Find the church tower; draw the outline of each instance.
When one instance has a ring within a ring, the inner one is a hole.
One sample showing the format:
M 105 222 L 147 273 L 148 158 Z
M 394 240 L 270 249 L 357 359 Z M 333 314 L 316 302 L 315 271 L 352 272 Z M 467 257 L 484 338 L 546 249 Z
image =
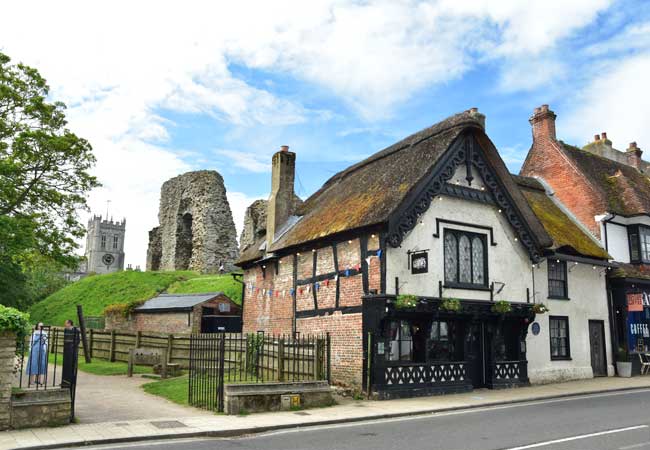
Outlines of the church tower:
M 124 269 L 124 258 L 125 260 L 124 248 L 125 228 L 126 220 L 118 221 L 108 220 L 102 220 L 102 216 L 93 216 L 88 223 L 85 254 L 86 260 L 86 273 L 93 272 L 100 274 L 119 271 Z

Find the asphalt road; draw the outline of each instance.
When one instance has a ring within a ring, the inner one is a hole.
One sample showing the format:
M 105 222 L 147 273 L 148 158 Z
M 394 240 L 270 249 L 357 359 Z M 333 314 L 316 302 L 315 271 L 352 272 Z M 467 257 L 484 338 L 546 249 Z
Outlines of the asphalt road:
M 554 450 L 650 450 L 650 389 L 543 401 L 397 419 L 288 430 L 238 438 L 220 439 L 213 438 L 101 446 L 95 448 L 111 449 L 166 450 L 178 449 L 199 450 L 299 450 L 333 449 L 340 450 L 523 450 L 531 449 Z

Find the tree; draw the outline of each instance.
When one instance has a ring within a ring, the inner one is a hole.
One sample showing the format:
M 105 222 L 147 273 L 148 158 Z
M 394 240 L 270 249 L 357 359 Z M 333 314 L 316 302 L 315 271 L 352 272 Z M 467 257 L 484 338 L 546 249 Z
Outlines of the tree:
M 75 239 L 82 237 L 85 231 L 78 219 L 77 210 L 87 209 L 86 194 L 100 183 L 89 172 L 95 162 L 91 146 L 86 140 L 77 136 L 66 128 L 65 105 L 60 102 L 48 102 L 49 87 L 37 70 L 22 64 L 12 65 L 8 56 L 0 52 L 0 273 L 0 284 L 14 280 L 19 286 L 26 278 L 16 275 L 18 266 L 23 273 L 24 263 L 35 253 L 58 264 L 72 268 L 79 262 L 74 253 L 78 246 Z

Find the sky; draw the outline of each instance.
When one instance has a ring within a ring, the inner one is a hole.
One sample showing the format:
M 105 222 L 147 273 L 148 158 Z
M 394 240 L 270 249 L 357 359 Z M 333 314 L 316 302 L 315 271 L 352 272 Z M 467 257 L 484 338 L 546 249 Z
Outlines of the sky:
M 148 230 L 156 226 L 161 183 L 188 170 L 216 169 L 224 178 L 235 224 L 240 234 L 246 207 L 255 199 L 269 197 L 271 155 L 284 144 L 297 154 L 296 193 L 305 199 L 335 173 L 410 134 L 473 106 L 487 116 L 486 129 L 511 171 L 517 172 L 531 144 L 529 118 L 534 108 L 547 103 L 556 113 L 558 138 L 581 147 L 597 133 L 606 132 L 616 148 L 625 149 L 632 140 L 650 149 L 650 2 L 597 0 L 527 1 L 502 0 L 378 1 L 315 0 L 303 1 L 78 1 L 23 1 L 3 3 L 0 50 L 16 61 L 36 67 L 49 82 L 51 99 L 66 103 L 70 130 L 91 142 L 98 162 L 93 172 L 104 185 L 89 194 L 90 212 L 127 220 L 125 263 L 145 268 Z M 89 211 L 79 211 L 81 221 L 86 221 Z

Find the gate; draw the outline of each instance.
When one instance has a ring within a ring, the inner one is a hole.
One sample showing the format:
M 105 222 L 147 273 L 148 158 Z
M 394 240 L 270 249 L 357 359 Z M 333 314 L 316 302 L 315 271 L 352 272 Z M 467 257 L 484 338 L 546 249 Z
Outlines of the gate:
M 258 383 L 300 381 L 330 381 L 330 340 L 329 335 L 319 337 L 307 336 L 298 336 L 270 335 L 260 332 L 252 334 L 230 333 L 210 333 L 194 334 L 190 336 L 189 355 L 189 382 L 188 403 L 193 406 L 220 412 L 224 411 L 224 383 Z
M 223 406 L 224 363 L 225 333 L 211 334 L 193 334 L 190 338 L 189 361 L 189 386 L 188 401 L 190 405 L 205 409 L 223 412 Z
M 71 402 L 71 410 L 70 421 L 74 421 L 78 363 L 78 354 L 80 342 L 80 330 L 75 327 L 67 329 L 46 326 L 33 329 L 31 334 L 22 339 L 17 348 L 18 360 L 16 367 L 16 377 L 14 386 L 20 389 L 35 390 L 45 390 L 55 388 L 67 388 L 70 394 Z

